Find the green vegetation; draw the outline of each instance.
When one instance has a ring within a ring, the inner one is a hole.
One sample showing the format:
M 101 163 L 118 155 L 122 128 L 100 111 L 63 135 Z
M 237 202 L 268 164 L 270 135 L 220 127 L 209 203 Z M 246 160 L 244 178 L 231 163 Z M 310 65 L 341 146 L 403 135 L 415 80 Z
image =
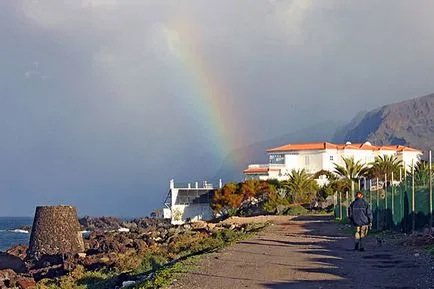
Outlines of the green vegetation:
M 310 203 L 317 195 L 318 190 L 320 189 L 315 179 L 304 170 L 299 171 L 293 170 L 290 175 L 288 180 L 281 182 L 274 180 L 267 181 L 251 180 L 241 183 L 236 184 L 234 183 L 226 184 L 222 189 L 216 190 L 212 199 L 211 205 L 216 214 L 227 216 L 250 216 L 256 213 L 263 214 L 284 214 L 293 205 L 301 205 Z
M 38 282 L 37 289 L 99 289 L 114 288 L 118 282 L 120 274 L 128 276 L 126 280 L 144 279 L 148 275 L 148 279 L 130 288 L 162 288 L 172 283 L 174 275 L 189 270 L 194 262 L 196 256 L 216 250 L 246 238 L 257 232 L 269 224 L 249 224 L 244 226 L 242 230 L 221 229 L 216 231 L 210 235 L 206 233 L 194 233 L 186 231 L 175 235 L 169 244 L 151 248 L 144 252 L 131 251 L 130 253 L 116 254 L 116 261 L 113 267 L 95 271 L 86 271 L 83 266 L 78 266 L 66 276 L 55 279 L 46 279 Z
M 292 170 L 288 180 L 283 182 L 284 187 L 286 188 L 288 193 L 288 197 L 290 197 L 294 203 L 298 204 L 303 203 L 307 203 L 311 201 L 315 195 L 319 188 L 317 183 L 314 178 L 310 175 L 304 170 Z
M 423 248 L 425 248 L 425 251 L 426 249 L 428 253 L 434 256 L 434 244 L 429 244 L 431 245 L 427 245 Z
M 306 215 L 310 213 L 311 212 L 302 206 L 300 205 L 293 205 L 286 209 L 284 213 L 286 215 L 295 216 Z
M 426 186 L 428 185 L 430 181 L 430 170 L 429 163 L 426 161 L 421 161 L 416 165 L 415 170 L 415 182 L 416 186 Z M 434 182 L 434 173 L 431 176 L 431 178 Z M 434 172 L 434 169 L 432 168 L 431 167 L 431 172 Z
M 93 271 L 87 271 L 81 266 L 77 266 L 70 274 L 57 280 L 47 279 L 37 283 L 37 289 L 56 289 L 60 288 L 65 289 L 104 289 L 116 286 L 115 285 L 115 273 L 107 270 Z
M 369 170 L 367 166 L 363 164 L 359 161 L 355 162 L 354 158 L 348 158 L 342 157 L 342 158 L 344 162 L 344 166 L 339 165 L 335 163 L 335 173 L 342 178 L 344 178 L 351 181 L 357 181 L 358 179 L 363 177 L 367 175 L 368 171 Z
M 374 161 L 371 165 L 368 174 L 370 178 L 377 178 L 382 181 L 386 181 L 385 180 L 386 175 L 389 180 L 392 178 L 392 173 L 396 177 L 398 177 L 403 168 L 402 161 L 398 160 L 396 156 L 390 155 L 391 156 L 386 155 L 382 156 L 376 156 Z
M 135 289 L 162 288 L 166 287 L 172 284 L 175 277 L 180 274 L 185 273 L 193 269 L 197 258 L 198 254 L 191 254 L 186 258 L 167 266 L 161 267 L 161 269 L 157 269 L 154 273 L 153 277 L 131 287 Z M 211 252 L 247 238 L 256 232 L 264 228 L 269 224 L 249 224 L 246 229 L 247 234 L 227 229 L 218 231 L 214 234 L 212 238 L 209 238 L 208 242 L 202 243 L 202 246 L 196 247 L 197 253 L 204 253 Z

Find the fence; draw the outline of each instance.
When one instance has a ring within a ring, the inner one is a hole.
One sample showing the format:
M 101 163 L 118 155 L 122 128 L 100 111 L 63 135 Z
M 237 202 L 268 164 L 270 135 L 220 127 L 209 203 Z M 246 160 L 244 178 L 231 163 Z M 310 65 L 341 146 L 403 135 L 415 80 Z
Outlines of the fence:
M 426 227 L 433 227 L 433 203 L 434 195 L 432 191 L 432 179 L 424 184 L 419 181 L 415 176 L 415 182 L 412 177 L 408 177 L 398 185 L 393 185 L 387 186 L 387 182 L 383 188 L 376 187 L 372 190 L 364 190 L 365 199 L 370 205 L 372 209 L 374 218 L 373 223 L 374 229 L 379 230 L 393 229 L 403 232 L 409 232 Z M 336 218 L 347 221 L 348 207 L 353 198 L 352 193 L 348 193 L 339 193 L 335 195 L 336 202 L 335 211 Z

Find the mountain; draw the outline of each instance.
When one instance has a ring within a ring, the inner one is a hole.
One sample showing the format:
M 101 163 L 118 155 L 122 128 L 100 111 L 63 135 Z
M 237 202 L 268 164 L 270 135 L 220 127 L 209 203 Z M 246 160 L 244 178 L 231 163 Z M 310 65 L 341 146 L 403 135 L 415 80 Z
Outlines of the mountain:
M 242 171 L 250 164 L 257 163 L 268 163 L 268 156 L 265 150 L 275 147 L 290 143 L 305 142 L 315 142 L 330 141 L 333 134 L 339 126 L 338 124 L 330 122 L 325 122 L 313 126 L 298 130 L 294 132 L 271 139 L 252 144 L 233 151 L 226 157 L 220 169 L 217 173 L 215 179 L 221 178 L 224 182 L 236 182 L 243 179 Z
M 333 142 L 340 143 L 348 141 L 358 143 L 368 141 L 376 145 L 384 145 L 391 144 L 411 146 L 425 151 L 430 150 L 434 150 L 434 93 L 428 95 L 397 103 L 388 105 L 357 116 L 347 125 L 336 132 L 333 138 Z

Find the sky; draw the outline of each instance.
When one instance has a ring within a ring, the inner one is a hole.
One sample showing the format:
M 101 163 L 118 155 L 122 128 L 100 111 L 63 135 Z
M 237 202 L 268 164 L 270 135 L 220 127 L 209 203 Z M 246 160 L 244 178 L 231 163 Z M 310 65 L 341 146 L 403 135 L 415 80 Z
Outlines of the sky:
M 434 1 L 421 0 L 416 3 L 404 0 L 373 1 L 253 0 L 186 0 L 182 1 L 156 0 L 1 0 L 0 8 L 0 216 L 32 216 L 36 205 L 68 204 L 77 206 L 80 215 L 142 216 L 161 206 L 167 193 L 170 178 L 178 182 L 203 180 L 215 174 L 227 154 L 237 148 L 327 121 L 346 123 L 360 111 L 434 92 L 434 32 Z

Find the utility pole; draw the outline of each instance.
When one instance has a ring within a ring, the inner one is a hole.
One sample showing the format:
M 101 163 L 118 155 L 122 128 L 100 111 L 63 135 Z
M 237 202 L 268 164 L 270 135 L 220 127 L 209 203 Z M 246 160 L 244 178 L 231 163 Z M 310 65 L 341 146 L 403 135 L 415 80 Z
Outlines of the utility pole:
M 377 210 L 377 230 L 381 229 L 380 228 L 380 217 L 379 200 L 379 178 L 376 179 L 377 182 L 376 187 L 377 202 L 376 206 L 377 204 L 376 212 Z
M 415 230 L 415 182 L 414 165 L 414 160 L 412 160 L 412 232 L 416 231 Z
M 391 207 L 392 213 L 392 221 L 393 223 L 394 209 L 394 195 L 395 197 L 394 192 L 394 174 L 392 171 L 391 176 L 391 193 L 392 197 L 391 202 L 392 209 Z
M 432 183 L 433 179 L 432 164 L 432 152 L 430 149 L 429 154 L 429 194 L 430 212 L 430 231 L 432 230 L 433 224 L 433 198 Z
M 385 208 L 387 212 L 388 206 L 388 201 L 387 186 L 387 175 L 386 173 L 384 179 L 384 183 L 383 187 L 385 192 Z

